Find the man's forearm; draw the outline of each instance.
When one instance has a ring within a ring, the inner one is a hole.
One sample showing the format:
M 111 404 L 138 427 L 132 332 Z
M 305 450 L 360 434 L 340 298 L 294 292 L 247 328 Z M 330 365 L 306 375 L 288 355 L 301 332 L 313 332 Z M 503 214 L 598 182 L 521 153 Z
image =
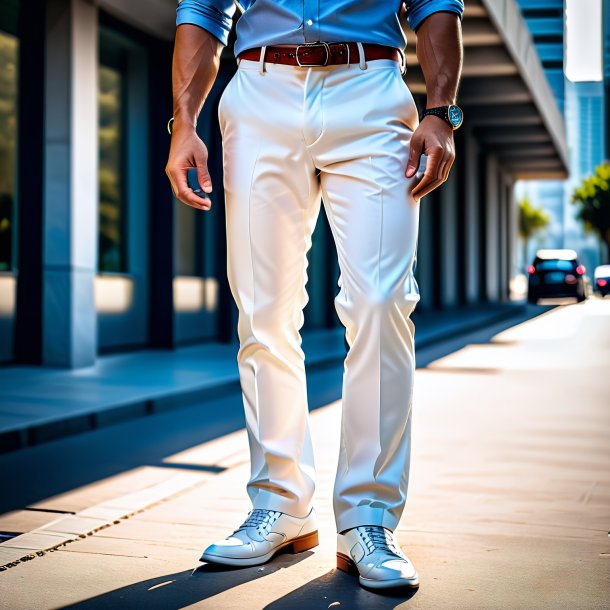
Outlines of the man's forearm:
M 170 150 L 166 171 L 176 197 L 185 204 L 200 210 L 211 210 L 211 200 L 195 194 L 187 181 L 187 168 L 196 168 L 199 183 L 205 194 L 212 192 L 212 183 L 207 167 L 208 152 L 204 143 L 197 134 L 195 128 L 198 117 L 204 102 L 217 76 L 223 44 L 205 29 L 196 25 L 185 23 L 177 27 L 173 58 L 172 77 L 174 125 L 172 131 Z
M 199 26 L 188 24 L 184 24 L 177 27 L 173 58 L 172 74 L 174 127 L 183 126 L 194 127 L 204 102 L 217 76 L 223 44 L 214 36 Z
M 461 25 L 458 15 L 451 13 L 438 12 L 431 15 L 423 21 L 417 32 L 417 56 L 425 79 L 427 92 L 427 108 L 455 104 L 461 71 L 463 58 L 461 35 Z
M 424 19 L 417 31 L 417 56 L 425 78 L 427 94 L 426 108 L 431 108 L 455 104 L 461 71 L 463 57 L 460 19 L 457 14 L 448 12 L 436 12 Z M 434 116 L 425 116 L 420 122 L 411 139 L 409 158 L 406 174 L 408 178 L 415 176 L 422 153 L 427 156 L 426 169 L 424 176 L 411 192 L 416 201 L 436 188 L 446 180 L 455 159 L 455 151 L 452 127 L 447 124 L 444 119 Z

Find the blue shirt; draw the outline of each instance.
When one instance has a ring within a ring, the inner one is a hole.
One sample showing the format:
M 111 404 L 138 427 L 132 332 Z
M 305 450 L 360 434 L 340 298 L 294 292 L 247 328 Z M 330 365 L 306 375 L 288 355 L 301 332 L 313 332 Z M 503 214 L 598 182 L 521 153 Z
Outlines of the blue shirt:
M 333 42 L 359 41 L 390 46 L 404 50 L 406 46 L 406 40 L 398 18 L 399 11 L 404 0 L 244 0 L 239 4 L 244 13 L 237 23 L 236 30 L 237 38 L 234 51 L 236 56 L 242 51 L 250 48 L 276 44 L 295 44 L 320 41 Z M 202 27 L 216 37 L 226 46 L 234 12 L 236 8 L 234 0 L 182 0 L 177 7 L 176 25 L 188 23 Z M 435 12 L 448 11 L 463 16 L 464 0 L 406 0 L 407 19 L 411 28 L 415 31 L 425 18 Z

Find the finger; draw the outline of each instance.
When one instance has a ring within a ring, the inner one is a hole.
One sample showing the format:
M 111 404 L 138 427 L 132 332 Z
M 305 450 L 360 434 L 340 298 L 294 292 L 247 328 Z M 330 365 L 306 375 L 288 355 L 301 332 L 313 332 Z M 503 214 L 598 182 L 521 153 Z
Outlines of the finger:
M 175 196 L 182 201 L 183 192 L 184 194 L 188 191 L 192 191 L 188 185 L 187 178 L 187 172 L 186 168 L 174 166 L 169 168 L 169 174 L 171 178 L 174 188 Z
M 192 202 L 190 201 L 182 202 L 189 206 L 201 211 L 209 211 L 211 208 L 211 204 L 210 200 L 198 198 L 201 202 Z
M 436 180 L 427 181 L 427 183 L 422 185 L 421 181 L 411 194 L 416 200 L 422 198 L 443 184 L 447 180 L 451 168 L 455 159 L 452 154 L 448 154 L 446 159 L 443 160 L 439 169 L 439 174 Z
M 439 180 L 439 158 L 429 155 L 427 160 L 426 170 L 422 179 L 415 187 L 412 192 L 413 197 L 421 197 L 421 193 L 431 184 Z
M 441 183 L 445 182 L 448 176 L 448 173 L 447 168 L 449 164 L 449 160 L 446 156 L 440 164 L 438 178 Z
M 442 181 L 443 163 L 447 154 L 445 148 L 439 145 L 437 145 L 432 147 L 429 151 L 426 151 L 428 155 L 424 177 L 413 190 L 413 195 L 421 197 L 421 193 L 432 183 L 438 181 Z
M 186 171 L 181 168 L 169 170 L 170 180 L 172 183 L 176 198 L 182 202 L 198 209 L 209 209 L 211 206 L 211 201 L 208 199 L 204 199 L 195 194 L 191 188 L 187 185 Z
M 430 185 L 435 184 L 440 182 L 435 174 L 431 174 L 425 173 L 422 179 L 413 190 L 411 193 L 414 199 L 418 199 L 422 197 L 424 193 L 430 192 L 427 189 Z
M 201 187 L 205 193 L 211 193 L 213 189 L 212 187 L 212 183 L 207 166 L 206 159 L 196 159 L 196 164 L 198 176 L 198 181 Z
M 437 188 L 443 183 L 441 179 L 434 179 L 421 187 L 413 191 L 412 194 L 413 199 L 417 202 Z
M 186 162 L 189 164 L 179 168 L 177 171 L 183 176 L 188 188 L 191 188 L 188 182 L 188 171 L 194 167 L 197 169 L 197 181 L 203 192 L 207 194 L 212 193 L 212 185 L 210 176 L 207 168 L 206 157 L 202 155 L 197 155 L 194 160 L 194 164 L 191 162 Z M 199 191 L 195 193 L 195 197 L 201 202 L 205 202 L 205 204 L 209 206 L 209 201 L 207 197 L 199 197 L 203 194 Z M 188 197 L 188 192 L 184 195 L 191 201 L 193 200 Z M 187 201 L 183 201 L 184 203 L 188 203 Z
M 177 198 L 182 202 L 194 208 L 203 210 L 210 209 L 212 202 L 208 197 L 204 198 L 194 192 L 191 188 L 187 186 L 185 191 L 179 191 Z
M 454 158 L 453 152 L 451 150 L 447 150 L 444 155 L 439 170 L 439 179 L 444 183 L 448 178 L 449 174 Z
M 413 176 L 419 167 L 421 155 L 423 151 L 423 142 L 417 137 L 412 137 L 410 143 L 410 150 L 409 157 L 407 165 L 406 173 L 406 177 L 409 178 Z
M 444 170 L 443 179 L 445 181 L 447 180 L 450 174 L 451 169 L 455 161 L 455 156 L 452 154 L 450 154 L 446 162 L 446 165 Z
M 188 192 L 182 192 L 177 198 L 181 202 L 197 209 L 204 210 L 209 210 L 211 207 L 211 200 L 206 198 L 199 197 L 198 195 L 194 194 L 192 190 Z
M 206 198 L 202 198 L 195 194 L 191 191 L 187 192 L 181 194 L 177 199 L 183 203 L 199 210 L 207 210 L 211 209 L 211 200 Z

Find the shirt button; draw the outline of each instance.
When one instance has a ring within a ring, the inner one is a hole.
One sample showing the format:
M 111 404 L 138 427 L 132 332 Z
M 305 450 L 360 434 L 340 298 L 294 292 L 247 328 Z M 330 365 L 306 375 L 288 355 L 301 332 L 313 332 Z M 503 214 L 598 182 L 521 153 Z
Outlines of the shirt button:
M 313 21 L 310 19 L 307 20 L 307 25 L 309 26 L 313 25 Z

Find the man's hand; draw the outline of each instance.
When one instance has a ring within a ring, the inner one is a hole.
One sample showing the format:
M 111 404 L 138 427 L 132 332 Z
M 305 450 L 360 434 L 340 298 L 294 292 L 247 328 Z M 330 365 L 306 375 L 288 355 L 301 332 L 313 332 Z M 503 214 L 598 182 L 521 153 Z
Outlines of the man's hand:
M 165 170 L 175 195 L 183 203 L 200 210 L 211 210 L 211 200 L 198 197 L 187 184 L 187 168 L 198 167 L 198 181 L 205 193 L 210 193 L 212 189 L 212 184 L 207 167 L 208 152 L 206 146 L 196 133 L 195 129 L 189 125 L 174 125 L 169 156 Z
M 426 82 L 427 102 L 426 106 L 430 108 L 455 104 L 463 57 L 463 48 L 461 34 L 461 23 L 457 14 L 442 11 L 430 14 L 417 29 L 417 56 Z M 419 165 L 422 152 L 428 156 L 427 167 L 423 178 L 415 187 L 412 192 L 413 197 L 418 200 L 436 188 L 446 180 L 455 159 L 455 148 L 452 128 L 442 118 L 432 115 L 426 115 L 412 135 L 410 147 L 410 154 L 406 172 L 406 178 L 413 177 Z
M 406 173 L 406 178 L 411 178 L 417 170 L 422 153 L 428 156 L 425 174 L 421 180 L 412 191 L 412 195 L 416 201 L 423 197 L 446 181 L 455 159 L 455 151 L 453 133 L 453 129 L 442 119 L 433 115 L 427 115 L 421 122 L 413 134 L 410 143 L 410 153 Z
M 203 28 L 190 24 L 182 24 L 177 27 L 172 69 L 173 107 L 173 125 L 170 152 L 165 170 L 175 195 L 181 202 L 200 210 L 208 210 L 212 207 L 210 201 L 195 194 L 187 183 L 187 169 L 196 167 L 198 171 L 198 181 L 205 193 L 212 192 L 212 185 L 207 166 L 208 150 L 195 131 L 196 121 L 204 101 L 212 87 L 218 71 L 223 44 Z

